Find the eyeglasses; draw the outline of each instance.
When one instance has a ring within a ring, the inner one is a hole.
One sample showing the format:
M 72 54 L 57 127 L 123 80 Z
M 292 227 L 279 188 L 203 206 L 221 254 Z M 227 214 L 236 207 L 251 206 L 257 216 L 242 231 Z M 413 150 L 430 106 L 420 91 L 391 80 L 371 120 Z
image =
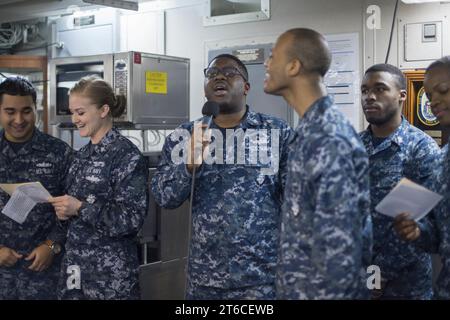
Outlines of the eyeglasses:
M 247 78 L 237 69 L 233 67 L 226 67 L 222 69 L 215 67 L 204 68 L 204 76 L 208 79 L 212 79 L 216 77 L 219 73 L 226 77 L 227 78 L 231 78 L 238 75 L 242 76 L 242 78 L 247 82 Z

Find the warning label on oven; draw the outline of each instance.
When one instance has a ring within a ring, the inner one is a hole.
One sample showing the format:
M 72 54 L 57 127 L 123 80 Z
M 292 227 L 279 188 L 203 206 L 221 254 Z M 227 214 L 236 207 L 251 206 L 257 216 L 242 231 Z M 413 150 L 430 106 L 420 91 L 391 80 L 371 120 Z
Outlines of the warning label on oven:
M 167 80 L 168 76 L 167 72 L 147 71 L 146 72 L 146 93 L 165 94 L 167 94 Z

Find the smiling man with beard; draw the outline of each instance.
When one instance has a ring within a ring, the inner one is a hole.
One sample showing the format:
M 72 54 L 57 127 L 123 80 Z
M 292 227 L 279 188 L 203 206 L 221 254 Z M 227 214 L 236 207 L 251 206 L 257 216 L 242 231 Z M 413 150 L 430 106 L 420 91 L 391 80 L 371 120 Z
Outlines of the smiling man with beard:
M 440 156 L 439 148 L 432 138 L 417 128 L 412 126 L 402 115 L 402 107 L 406 97 L 406 82 L 403 74 L 397 67 L 387 64 L 378 64 L 371 67 L 366 71 L 361 84 L 361 101 L 364 114 L 370 126 L 360 134 L 369 156 L 369 162 L 371 197 L 371 211 L 373 223 L 373 233 L 374 241 L 372 262 L 380 267 L 382 280 L 382 288 L 373 292 L 373 298 L 388 299 L 429 299 L 432 295 L 432 272 L 430 255 L 418 249 L 412 244 L 402 241 L 394 232 L 392 219 L 375 211 L 376 206 L 393 188 L 404 177 L 420 184 L 426 183 L 432 173 L 434 163 Z M 425 229 L 428 225 L 427 218 L 420 222 Z
M 223 137 L 223 158 L 217 153 L 222 153 L 222 148 L 216 148 L 216 156 L 227 160 L 210 163 L 205 160 L 202 164 L 195 164 L 197 169 L 192 207 L 192 236 L 189 250 L 187 299 L 275 299 L 274 285 L 280 220 L 280 214 L 289 145 L 293 137 L 294 133 L 283 120 L 253 111 L 246 103 L 246 97 L 250 89 L 247 70 L 244 64 L 234 56 L 225 54 L 215 57 L 204 71 L 205 76 L 204 91 L 208 101 L 216 102 L 220 109 L 211 126 L 215 133 Z M 172 157 L 172 152 L 179 142 L 177 130 L 166 139 L 163 149 L 163 157 L 152 182 L 152 191 L 158 204 L 166 208 L 176 208 L 189 198 L 194 165 L 191 157 L 187 163 L 176 164 Z M 276 155 L 269 158 L 271 163 L 228 161 L 230 155 L 245 151 L 246 161 L 249 155 L 247 146 L 255 146 L 247 138 L 227 150 L 226 138 L 238 132 L 250 132 L 267 134 L 268 142 L 277 146 Z M 193 131 L 194 121 L 183 125 L 179 128 L 189 133 Z M 280 169 L 272 174 L 265 174 L 264 168 L 271 165 Z

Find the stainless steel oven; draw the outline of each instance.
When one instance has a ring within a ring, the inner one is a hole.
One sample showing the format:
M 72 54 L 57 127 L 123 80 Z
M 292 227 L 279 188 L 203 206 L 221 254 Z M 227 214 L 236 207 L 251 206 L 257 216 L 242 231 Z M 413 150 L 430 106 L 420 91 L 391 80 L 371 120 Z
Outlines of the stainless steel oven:
M 50 86 L 49 111 L 51 124 L 57 124 L 62 128 L 71 128 L 71 118 L 68 106 L 68 90 L 81 78 L 88 75 L 96 75 L 111 83 L 116 93 L 126 94 L 127 98 L 127 106 L 126 111 L 120 118 L 114 119 L 117 126 L 126 128 L 145 129 L 169 129 L 174 128 L 180 124 L 189 120 L 189 59 L 131 51 L 111 54 L 76 57 L 56 58 L 49 61 Z

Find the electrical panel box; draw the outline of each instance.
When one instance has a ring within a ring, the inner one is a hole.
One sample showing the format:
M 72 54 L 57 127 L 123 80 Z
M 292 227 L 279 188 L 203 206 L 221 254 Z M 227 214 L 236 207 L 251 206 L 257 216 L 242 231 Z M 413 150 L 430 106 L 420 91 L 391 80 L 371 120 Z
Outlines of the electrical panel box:
M 400 19 L 398 26 L 398 59 L 399 67 L 403 69 L 414 68 L 425 68 L 433 61 L 440 58 L 445 55 L 449 54 L 450 42 L 448 31 L 448 23 L 446 17 L 435 17 L 427 21 L 416 21 Z
M 405 38 L 404 47 L 405 45 L 405 61 L 409 61 L 434 60 L 442 57 L 443 50 L 442 41 L 442 22 L 412 23 L 406 24 L 404 28 Z
M 62 44 L 53 50 L 53 57 L 64 57 L 81 56 L 114 53 L 120 51 L 120 16 L 118 10 L 109 8 L 86 11 L 77 11 L 70 15 L 62 17 L 56 21 L 56 28 L 54 36 L 54 42 Z

